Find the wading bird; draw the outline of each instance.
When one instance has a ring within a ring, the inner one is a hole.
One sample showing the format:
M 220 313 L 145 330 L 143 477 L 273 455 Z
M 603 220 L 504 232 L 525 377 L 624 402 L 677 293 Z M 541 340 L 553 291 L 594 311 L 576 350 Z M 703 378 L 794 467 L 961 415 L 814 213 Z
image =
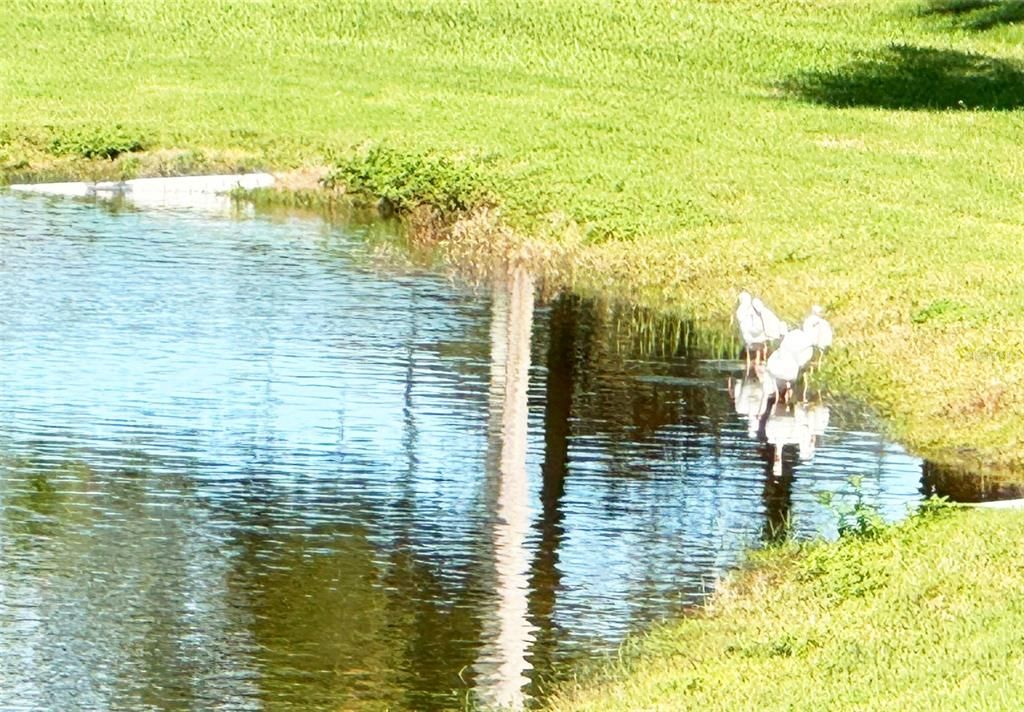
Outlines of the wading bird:
M 750 368 L 750 352 L 755 353 L 755 363 L 761 362 L 766 357 L 767 347 L 770 342 L 777 340 L 787 333 L 789 327 L 770 309 L 758 298 L 752 298 L 748 292 L 742 291 L 739 295 L 739 305 L 736 311 L 736 318 L 746 349 L 747 367 Z
M 811 313 L 803 322 L 802 329 L 810 338 L 812 344 L 821 354 L 831 346 L 833 338 L 833 331 L 829 322 L 822 317 L 823 310 L 821 306 L 815 305 L 811 308 Z
M 812 359 L 814 352 L 814 346 L 812 341 L 806 332 L 799 328 L 796 328 L 788 332 L 783 338 L 779 346 L 778 351 L 785 352 L 791 355 L 796 362 L 799 369 L 803 369 Z M 805 378 L 802 399 L 806 399 L 807 384 Z
M 792 355 L 802 369 L 812 358 L 814 351 L 814 344 L 810 336 L 803 329 L 797 328 L 787 332 L 780 343 L 779 350 L 786 351 Z
M 763 320 L 754 308 L 752 297 L 747 291 L 741 291 L 739 295 L 739 303 L 735 316 L 745 347 L 746 365 L 749 371 L 750 365 L 750 355 L 753 351 L 755 355 L 755 362 L 759 361 L 764 347 L 767 341 Z
M 765 365 L 765 393 L 767 397 L 774 393 L 777 398 L 784 398 L 788 403 L 793 383 L 799 378 L 800 366 L 795 356 L 787 350 L 778 349 L 769 356 Z
M 766 337 L 769 342 L 777 340 L 784 336 L 788 331 L 788 326 L 770 309 L 758 298 L 752 299 L 752 306 L 755 312 L 760 316 Z

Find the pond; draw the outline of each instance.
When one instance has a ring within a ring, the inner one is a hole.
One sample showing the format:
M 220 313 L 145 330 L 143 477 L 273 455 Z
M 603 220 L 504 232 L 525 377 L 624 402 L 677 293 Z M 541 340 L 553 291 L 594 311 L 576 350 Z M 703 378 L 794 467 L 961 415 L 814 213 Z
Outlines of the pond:
M 818 499 L 823 490 L 850 502 L 858 474 L 860 495 L 894 520 L 925 495 L 962 487 L 964 481 L 914 458 L 879 435 L 854 406 L 811 399 L 799 414 L 803 425 L 775 421 L 767 433 L 804 428 L 800 445 L 778 449 L 752 436 L 741 364 L 687 345 L 687 327 L 569 295 L 541 304 L 525 272 L 483 289 L 460 289 L 440 274 L 379 259 L 380 227 L 246 214 L 113 210 L 94 203 L 0 197 L 0 709 L 223 709 L 239 710 L 436 709 L 529 705 L 577 659 L 613 650 L 626 634 L 701 600 L 751 545 L 780 536 L 834 535 L 835 517 Z

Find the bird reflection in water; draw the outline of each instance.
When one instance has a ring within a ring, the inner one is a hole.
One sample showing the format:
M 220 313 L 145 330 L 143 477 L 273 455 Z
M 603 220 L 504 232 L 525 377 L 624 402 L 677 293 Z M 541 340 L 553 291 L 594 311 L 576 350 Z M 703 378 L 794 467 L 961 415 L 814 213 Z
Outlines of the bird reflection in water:
M 799 450 L 799 460 L 806 461 L 812 459 L 829 422 L 830 411 L 818 395 L 810 399 L 805 388 L 803 401 L 786 403 L 779 395 L 763 365 L 753 364 L 740 379 L 730 378 L 729 389 L 736 414 L 746 419 L 748 428 L 748 436 L 779 449 L 788 445 L 796 445 Z
M 775 540 L 785 537 L 788 531 L 794 469 L 796 463 L 812 461 L 829 424 L 830 409 L 819 397 L 807 398 L 807 390 L 803 391 L 805 400 L 787 402 L 780 394 L 764 365 L 753 362 L 740 379 L 732 379 L 728 386 L 736 414 L 746 419 L 748 436 L 761 444 L 760 453 L 765 462 L 765 476 L 763 497 L 766 515 L 764 539 Z
M 781 451 L 787 446 L 793 445 L 797 447 L 800 461 L 808 461 L 812 459 L 828 425 L 830 414 L 828 406 L 821 402 L 800 402 L 789 404 L 769 401 L 764 412 L 760 417 L 759 439 L 775 450 L 773 473 L 777 473 L 781 465 Z

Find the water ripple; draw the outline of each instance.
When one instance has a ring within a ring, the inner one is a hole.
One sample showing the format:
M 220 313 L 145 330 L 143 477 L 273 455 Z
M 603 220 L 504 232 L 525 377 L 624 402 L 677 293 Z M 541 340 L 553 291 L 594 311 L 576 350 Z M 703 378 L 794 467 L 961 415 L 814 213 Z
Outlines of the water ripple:
M 305 220 L 228 219 L 173 212 L 110 212 L 92 204 L 0 197 L 0 649 L 0 708 L 11 710 L 86 709 L 457 709 L 471 689 L 484 703 L 523 705 L 582 652 L 612 650 L 625 633 L 704 597 L 745 548 L 772 537 L 783 522 L 794 536 L 834 535 L 834 523 L 816 494 L 825 489 L 852 498 L 850 475 L 863 475 L 862 494 L 893 519 L 922 496 L 960 482 L 887 442 L 863 423 L 854 430 L 825 427 L 811 460 L 787 448 L 777 463 L 769 447 L 751 436 L 725 382 L 737 363 L 668 347 L 652 351 L 599 306 L 571 297 L 535 306 L 528 276 L 516 276 L 482 296 L 456 290 L 438 276 L 382 273 L 360 232 Z

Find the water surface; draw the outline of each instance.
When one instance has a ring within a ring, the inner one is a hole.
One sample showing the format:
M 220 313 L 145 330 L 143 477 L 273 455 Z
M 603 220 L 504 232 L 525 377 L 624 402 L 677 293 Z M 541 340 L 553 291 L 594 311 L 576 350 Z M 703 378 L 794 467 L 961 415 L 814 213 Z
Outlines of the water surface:
M 733 381 L 741 366 L 681 345 L 678 324 L 658 339 L 626 313 L 570 296 L 538 304 L 529 275 L 520 272 L 486 290 L 468 291 L 425 271 L 382 267 L 363 226 L 338 227 L 314 220 L 108 210 L 99 205 L 0 196 L 0 708 L 5 710 L 104 709 L 286 710 L 459 708 L 470 693 L 483 705 L 527 705 L 578 656 L 612 650 L 625 634 L 704 597 L 747 547 L 777 536 L 834 534 L 833 516 L 817 502 L 820 490 L 851 497 L 850 475 L 863 475 L 862 494 L 891 518 L 954 480 L 881 438 L 853 408 L 811 401 L 800 423 L 775 419 L 759 441 L 746 415 L 750 384 Z

